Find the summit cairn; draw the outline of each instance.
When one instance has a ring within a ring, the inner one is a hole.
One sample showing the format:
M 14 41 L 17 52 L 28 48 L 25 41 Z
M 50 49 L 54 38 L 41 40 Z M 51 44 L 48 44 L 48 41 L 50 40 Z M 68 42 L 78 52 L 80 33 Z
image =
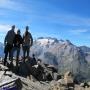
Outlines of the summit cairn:
M 73 90 L 74 90 L 74 81 L 72 73 L 69 71 L 65 73 L 64 76 L 65 77 L 63 77 L 57 81 L 55 81 L 51 82 L 51 86 L 50 90 L 70 90 L 68 89 Z
M 69 87 L 70 86 L 74 87 L 74 82 L 72 73 L 69 71 L 67 72 L 66 72 L 64 76 L 65 84 Z

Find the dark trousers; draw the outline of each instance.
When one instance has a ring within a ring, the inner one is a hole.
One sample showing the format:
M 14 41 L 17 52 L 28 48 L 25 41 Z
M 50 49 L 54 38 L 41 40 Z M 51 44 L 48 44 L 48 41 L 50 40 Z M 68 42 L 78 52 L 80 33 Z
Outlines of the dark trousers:
M 18 66 L 18 61 L 19 63 L 18 59 L 19 60 L 20 51 L 20 47 L 13 47 L 11 53 L 11 59 L 12 61 L 10 62 L 13 62 L 13 57 L 15 50 L 16 52 L 16 66 Z
M 11 51 L 13 47 L 13 45 L 7 44 L 4 49 L 5 56 L 4 59 L 4 64 L 5 66 L 7 62 L 7 58 L 9 54 L 9 61 L 11 58 Z
M 30 47 L 31 46 L 23 46 L 23 56 L 25 60 L 25 57 L 29 57 Z M 27 56 L 26 54 L 27 52 Z

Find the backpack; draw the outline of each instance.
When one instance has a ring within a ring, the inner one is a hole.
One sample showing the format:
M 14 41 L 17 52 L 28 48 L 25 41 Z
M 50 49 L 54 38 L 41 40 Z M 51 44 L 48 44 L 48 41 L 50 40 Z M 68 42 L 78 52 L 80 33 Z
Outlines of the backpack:
M 32 38 L 31 33 L 29 33 L 25 36 L 24 34 L 23 39 L 23 44 L 24 46 L 28 46 L 28 45 L 32 46 L 33 39 Z

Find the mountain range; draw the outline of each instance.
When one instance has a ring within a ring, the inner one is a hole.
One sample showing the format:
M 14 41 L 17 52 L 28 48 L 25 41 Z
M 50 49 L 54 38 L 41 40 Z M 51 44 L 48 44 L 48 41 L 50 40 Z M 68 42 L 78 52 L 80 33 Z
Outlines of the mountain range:
M 30 55 L 35 54 L 36 58 L 37 59 L 41 59 L 44 63 L 54 65 L 57 69 L 58 67 L 58 72 L 61 74 L 65 73 L 67 71 L 71 71 L 78 80 L 90 80 L 90 70 L 89 72 L 90 68 L 90 59 L 89 61 L 90 53 L 90 48 L 85 46 L 81 46 L 79 47 L 73 44 L 68 40 L 59 40 L 55 38 L 47 37 L 43 38 L 45 37 L 41 37 L 39 38 L 36 40 L 35 40 L 33 45 L 30 50 Z M 4 56 L 3 49 L 3 45 L 4 44 L 0 43 L 0 55 L 1 57 Z
M 34 44 L 31 49 L 31 53 L 33 53 L 37 56 L 35 57 L 42 59 L 44 63 L 52 64 L 56 66 L 58 68 L 58 72 L 61 74 L 65 73 L 67 71 L 71 71 L 75 76 L 77 78 L 81 80 L 88 79 L 89 81 L 90 77 L 89 78 L 90 74 L 89 70 L 90 66 L 90 59 L 89 61 L 90 53 L 90 48 L 85 46 L 81 46 L 79 47 L 73 44 L 68 40 L 59 40 L 55 38 L 47 37 L 48 38 L 40 37 L 42 38 L 37 38 L 39 39 L 35 40 Z

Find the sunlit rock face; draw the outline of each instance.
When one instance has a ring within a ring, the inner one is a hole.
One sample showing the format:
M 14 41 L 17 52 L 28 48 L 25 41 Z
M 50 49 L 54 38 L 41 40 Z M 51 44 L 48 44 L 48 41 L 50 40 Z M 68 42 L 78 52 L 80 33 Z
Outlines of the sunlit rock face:
M 58 72 L 62 74 L 66 72 L 66 71 L 70 71 L 73 72 L 74 75 L 78 75 L 78 73 L 81 77 L 81 74 L 83 78 L 87 78 L 89 72 L 88 71 L 88 63 L 86 59 L 86 56 L 84 52 L 81 48 L 74 45 L 68 40 L 59 40 L 55 38 L 51 38 L 49 37 L 45 38 L 41 37 L 42 38 L 37 38 L 39 39 L 35 40 L 34 44 L 31 49 L 31 55 L 33 52 L 36 56 L 36 58 L 38 58 L 42 59 L 44 63 L 52 64 L 56 66 L 58 68 Z
M 51 64 L 55 65 L 58 69 L 58 72 L 61 74 L 66 73 L 64 72 L 69 71 L 73 72 L 73 73 L 78 79 L 77 75 L 81 77 L 82 74 L 82 78 L 81 79 L 89 78 L 90 72 L 89 73 L 90 63 L 90 48 L 85 46 L 79 47 L 78 47 L 70 42 L 69 40 L 59 40 L 55 38 L 47 37 L 45 38 L 41 37 L 35 40 L 33 45 L 30 50 L 30 55 L 32 55 L 34 53 L 36 57 L 37 60 L 38 58 L 42 59 L 43 62 L 47 64 Z M 3 57 L 4 57 L 4 46 L 1 42 L 0 44 L 0 56 Z M 22 56 L 22 52 L 21 50 L 21 54 Z

